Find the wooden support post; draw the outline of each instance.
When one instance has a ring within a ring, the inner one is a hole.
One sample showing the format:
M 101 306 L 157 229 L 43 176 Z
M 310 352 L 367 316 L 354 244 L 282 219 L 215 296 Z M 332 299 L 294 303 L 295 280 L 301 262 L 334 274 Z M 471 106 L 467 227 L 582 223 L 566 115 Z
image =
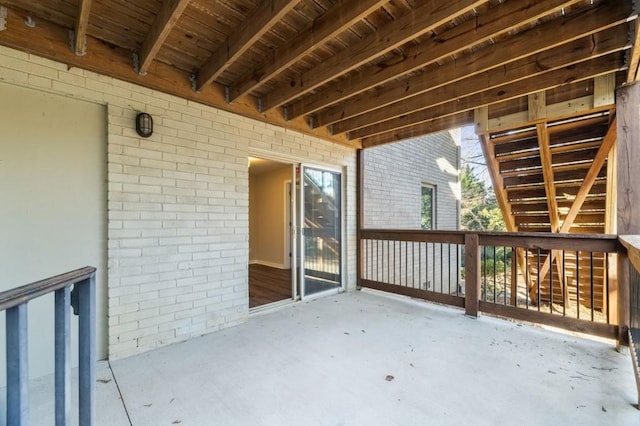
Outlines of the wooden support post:
M 616 96 L 617 104 L 617 180 L 617 230 L 619 235 L 640 234 L 640 193 L 637 189 L 637 185 L 640 180 L 640 167 L 636 166 L 640 158 L 640 147 L 638 143 L 640 136 L 640 123 L 638 119 L 640 112 L 640 82 L 619 88 Z M 628 344 L 627 331 L 630 323 L 629 288 L 629 262 L 627 257 L 623 255 L 618 255 L 618 323 L 619 329 L 618 348 Z
M 481 266 L 480 263 L 480 253 L 479 238 L 478 234 L 465 234 L 465 314 L 474 317 L 478 317 L 479 306 Z
M 481 135 L 489 130 L 489 125 L 488 106 L 485 106 L 474 109 L 474 114 L 475 130 L 477 135 Z
M 528 95 L 528 113 L 529 121 L 533 121 L 547 117 L 546 94 L 545 90 Z
M 615 102 L 615 77 L 616 73 L 609 73 L 594 78 L 594 108 L 596 108 L 607 105 L 613 105 Z

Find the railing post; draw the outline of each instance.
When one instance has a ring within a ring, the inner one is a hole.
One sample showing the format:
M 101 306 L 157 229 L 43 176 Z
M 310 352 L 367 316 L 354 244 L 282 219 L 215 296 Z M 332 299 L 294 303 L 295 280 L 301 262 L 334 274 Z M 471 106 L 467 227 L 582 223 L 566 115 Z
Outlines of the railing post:
M 71 421 L 71 399 L 70 376 L 70 312 L 71 306 L 70 287 L 65 287 L 55 291 L 55 424 L 58 426 L 68 425 Z
M 480 253 L 479 238 L 478 234 L 465 234 L 465 314 L 474 317 L 478 317 L 479 307 L 480 283 Z
M 629 299 L 630 294 L 629 293 L 629 261 L 626 250 L 620 250 L 617 257 L 617 277 L 618 283 L 617 294 L 618 316 L 617 320 L 618 324 L 618 335 L 616 343 L 616 347 L 619 352 L 625 353 L 629 343 L 628 338 L 628 331 L 630 322 Z
M 76 284 L 78 291 L 79 317 L 79 422 L 81 426 L 90 426 L 95 424 L 95 366 L 96 358 L 95 335 L 96 324 L 95 307 L 95 272 L 91 277 Z
M 28 424 L 28 338 L 27 315 L 27 302 L 6 310 L 6 366 L 7 370 L 6 374 L 7 380 L 7 425 L 23 426 Z

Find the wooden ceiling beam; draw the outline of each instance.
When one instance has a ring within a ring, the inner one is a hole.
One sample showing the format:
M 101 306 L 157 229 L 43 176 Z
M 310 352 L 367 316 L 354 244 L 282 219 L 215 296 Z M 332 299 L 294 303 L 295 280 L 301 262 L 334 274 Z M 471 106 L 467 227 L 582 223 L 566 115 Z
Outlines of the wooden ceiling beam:
M 293 118 L 312 113 L 370 89 L 389 82 L 397 78 L 458 54 L 474 45 L 487 41 L 499 34 L 509 31 L 518 26 L 532 22 L 543 16 L 575 3 L 576 1 L 511 0 L 493 8 L 490 12 L 476 16 L 475 20 L 466 21 L 455 27 L 425 41 L 409 51 L 402 60 L 392 65 L 380 67 L 372 67 L 364 73 L 351 75 L 343 81 L 304 98 L 287 107 L 288 117 Z
M 332 126 L 332 133 L 341 133 L 350 131 L 405 115 L 444 103 L 451 100 L 471 95 L 522 80 L 529 79 L 533 76 L 582 62 L 588 59 L 606 55 L 627 48 L 627 32 L 625 26 L 619 26 L 593 36 L 589 36 L 535 55 L 493 68 L 482 73 L 473 75 L 453 83 L 407 98 L 396 101 L 381 108 L 373 109 L 364 114 L 336 122 Z
M 261 114 L 256 111 L 254 97 L 245 97 L 238 99 L 232 106 L 226 102 L 223 85 L 217 84 L 210 84 L 199 93 L 193 91 L 187 73 L 155 60 L 150 67 L 147 76 L 141 76 L 131 68 L 131 51 L 117 47 L 87 35 L 87 54 L 82 57 L 76 56 L 68 46 L 68 28 L 39 19 L 34 29 L 23 24 L 27 14 L 23 11 L 7 7 L 8 11 L 7 23 L 11 31 L 0 31 L 0 44 L 12 48 L 63 63 L 70 67 L 76 67 L 118 79 L 223 110 L 256 120 L 296 131 L 354 148 L 361 148 L 360 142 L 349 142 L 345 137 L 329 135 L 326 128 L 311 130 L 304 119 L 285 121 L 279 112 Z
M 92 0 L 79 0 L 78 5 L 78 14 L 75 27 L 73 46 L 75 55 L 82 56 L 86 54 L 86 43 L 87 29 L 89 21 Z
M 206 85 L 214 81 L 234 62 L 251 47 L 267 32 L 298 4 L 300 0 L 263 0 L 257 7 L 235 31 L 229 35 L 205 63 L 201 66 L 196 75 L 196 88 L 199 92 Z
M 375 146 L 402 141 L 414 137 L 427 135 L 460 127 L 467 125 L 473 122 L 473 114 L 470 112 L 461 112 L 463 113 L 448 116 L 423 123 L 413 126 L 401 129 L 397 132 L 390 132 L 376 135 L 362 139 L 362 144 L 363 148 L 369 148 Z
M 166 39 L 177 23 L 180 17 L 190 2 L 190 0 L 164 0 L 154 22 L 141 47 L 138 58 L 138 71 L 141 75 L 145 75 L 149 67 Z
M 625 21 L 628 13 L 621 7 L 604 7 L 601 3 L 598 7 L 591 9 L 568 21 L 560 20 L 551 21 L 525 32 L 499 42 L 489 47 L 481 49 L 441 66 L 435 64 L 424 72 L 409 79 L 389 84 L 374 92 L 361 95 L 318 112 L 313 119 L 314 126 L 328 125 L 396 102 L 400 99 L 408 98 L 469 77 L 490 69 L 579 39 Z M 295 117 L 298 113 L 292 113 L 290 117 Z M 293 112 L 295 106 L 288 111 Z
M 519 81 L 506 84 L 468 96 L 455 99 L 436 106 L 414 112 L 348 132 L 348 138 L 352 140 L 409 126 L 440 117 L 511 99 L 575 82 L 590 79 L 596 76 L 624 69 L 624 52 L 620 51 L 602 57 L 590 59 L 570 66 L 541 73 Z M 389 115 L 396 116 L 395 111 L 390 111 Z M 428 102 L 428 96 L 424 102 Z
M 287 69 L 296 62 L 316 48 L 323 45 L 384 5 L 388 0 L 347 0 L 343 2 L 338 2 L 325 13 L 312 22 L 310 26 L 295 39 L 281 46 L 258 68 L 250 72 L 230 86 L 229 93 L 229 101 L 231 102 L 241 96 L 248 94 L 280 73 Z
M 486 2 L 486 0 L 434 0 L 400 17 L 390 24 L 386 25 L 328 59 L 321 65 L 313 68 L 299 76 L 297 80 L 277 87 L 261 99 L 262 110 L 267 111 L 282 105 L 370 61 L 423 35 L 461 15 L 470 11 Z

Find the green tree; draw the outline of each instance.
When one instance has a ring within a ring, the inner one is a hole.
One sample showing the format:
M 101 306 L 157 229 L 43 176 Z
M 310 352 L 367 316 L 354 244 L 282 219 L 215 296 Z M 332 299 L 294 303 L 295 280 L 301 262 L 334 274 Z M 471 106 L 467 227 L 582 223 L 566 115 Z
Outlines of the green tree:
M 505 231 L 506 227 L 492 187 L 485 184 L 485 182 L 477 177 L 470 165 L 467 164 L 462 170 L 461 177 L 462 200 L 461 211 L 461 225 L 464 230 L 477 231 L 495 231 L 493 232 Z

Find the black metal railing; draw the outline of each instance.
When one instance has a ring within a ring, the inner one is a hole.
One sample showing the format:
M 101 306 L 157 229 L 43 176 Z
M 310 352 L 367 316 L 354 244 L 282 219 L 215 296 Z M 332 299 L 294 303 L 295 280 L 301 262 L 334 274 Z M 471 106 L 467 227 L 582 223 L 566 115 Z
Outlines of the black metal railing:
M 95 267 L 85 267 L 79 269 L 9 290 L 0 293 L 0 311 L 6 311 L 6 349 L 7 393 L 6 398 L 7 408 L 6 415 L 7 425 L 27 425 L 29 413 L 28 374 L 28 303 L 32 300 L 55 291 L 55 418 L 56 425 L 67 425 L 71 423 L 70 346 L 71 337 L 70 326 L 70 309 L 79 317 L 79 424 L 92 426 L 95 422 L 95 366 L 96 358 Z

